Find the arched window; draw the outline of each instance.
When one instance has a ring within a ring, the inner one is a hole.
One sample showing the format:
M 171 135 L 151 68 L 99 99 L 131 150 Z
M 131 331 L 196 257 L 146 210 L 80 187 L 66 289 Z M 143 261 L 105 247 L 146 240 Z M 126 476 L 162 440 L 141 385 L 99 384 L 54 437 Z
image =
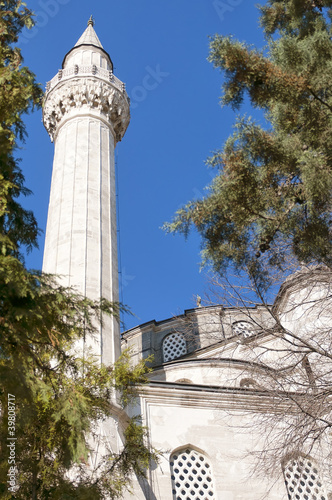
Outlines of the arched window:
M 255 333 L 255 325 L 249 322 L 245 321 L 237 321 L 232 324 L 232 328 L 234 335 L 238 335 L 243 337 L 246 338 L 254 335 Z
M 328 500 L 328 498 L 317 467 L 312 459 L 299 456 L 298 458 L 292 459 L 285 463 L 283 471 L 289 500 Z
M 173 333 L 166 336 L 163 341 L 163 356 L 164 362 L 167 362 L 177 358 L 187 353 L 186 341 L 183 335 L 179 333 Z
M 179 379 L 174 382 L 178 383 L 189 384 L 193 384 L 192 380 L 185 378 L 181 378 L 183 379 Z
M 258 384 L 257 383 L 254 379 L 250 378 L 242 378 L 239 384 L 241 388 L 246 387 L 253 387 L 257 389 L 258 388 Z
M 200 499 L 204 500 L 211 499 L 216 499 L 214 492 L 211 467 L 207 458 L 205 455 L 189 447 L 187 447 L 172 453 L 170 462 L 172 485 L 173 500 L 195 500 Z

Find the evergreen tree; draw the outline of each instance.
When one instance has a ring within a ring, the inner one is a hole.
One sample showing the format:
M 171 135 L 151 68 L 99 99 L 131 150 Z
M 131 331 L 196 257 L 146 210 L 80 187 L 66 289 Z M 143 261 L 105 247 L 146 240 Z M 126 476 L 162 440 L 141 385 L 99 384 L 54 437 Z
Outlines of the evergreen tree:
M 290 254 L 296 262 L 332 264 L 331 213 L 332 189 L 332 139 L 331 128 L 332 106 L 332 49 L 331 36 L 332 0 L 269 0 L 260 9 L 262 26 L 269 46 L 264 50 L 257 50 L 231 38 L 217 35 L 211 40 L 209 61 L 224 74 L 222 105 L 230 105 L 238 111 L 244 98 L 249 97 L 253 107 L 262 110 L 270 126 L 261 125 L 250 118 L 238 118 L 234 133 L 227 141 L 221 151 L 216 151 L 206 162 L 218 171 L 206 197 L 200 200 L 194 200 L 178 211 L 172 223 L 166 225 L 167 230 L 187 234 L 193 225 L 202 236 L 205 262 L 210 262 L 219 273 L 232 264 L 238 270 L 245 268 L 264 285 L 266 281 L 266 271 L 281 269 Z
M 21 257 L 25 251 L 37 246 L 38 225 L 33 214 L 22 207 L 19 197 L 30 193 L 24 185 L 24 177 L 15 154 L 19 142 L 25 139 L 25 129 L 22 115 L 41 104 L 42 91 L 31 71 L 22 65 L 21 51 L 15 45 L 22 29 L 33 25 L 32 14 L 20 0 L 0 1 L 0 263 L 0 406 L 1 410 L 0 433 L 0 498 L 33 499 L 119 498 L 123 489 L 129 487 L 131 474 L 142 475 L 154 455 L 144 444 L 145 431 L 137 421 L 128 419 L 123 409 L 135 392 L 135 385 L 145 382 L 146 367 L 142 363 L 132 369 L 127 354 L 112 367 L 100 366 L 91 358 L 79 359 L 73 346 L 86 335 L 94 335 L 96 325 L 103 313 L 119 316 L 120 304 L 104 301 L 94 302 L 58 285 L 54 277 L 27 270 Z M 87 464 L 90 452 L 89 441 L 99 432 L 96 423 L 104 420 L 114 414 L 121 419 L 124 447 L 117 455 L 106 449 L 106 455 L 94 471 Z M 114 392 L 122 394 L 122 405 L 115 401 Z
M 35 76 L 27 67 L 22 66 L 23 61 L 20 49 L 16 45 L 19 34 L 24 26 L 30 27 L 33 25 L 31 13 L 21 1 L 1 1 L 0 6 L 0 175 L 1 207 L 0 221 L 2 254 L 18 254 L 21 244 L 29 250 L 37 245 L 36 238 L 38 234 L 37 222 L 32 212 L 25 210 L 17 200 L 20 195 L 26 195 L 30 192 L 24 185 L 24 177 L 19 166 L 19 161 L 13 156 L 18 142 L 24 140 L 26 133 L 22 116 L 35 107 L 40 107 L 42 94 L 40 86 L 36 83 Z

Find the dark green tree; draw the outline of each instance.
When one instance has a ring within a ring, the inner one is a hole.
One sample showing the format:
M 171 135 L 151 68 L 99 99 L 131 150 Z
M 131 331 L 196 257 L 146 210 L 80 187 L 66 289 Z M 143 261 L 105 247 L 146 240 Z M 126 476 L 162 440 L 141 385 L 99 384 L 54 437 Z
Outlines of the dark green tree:
M 122 305 L 102 300 L 95 302 L 57 284 L 56 278 L 27 270 L 22 255 L 37 245 L 38 226 L 33 213 L 22 206 L 20 196 L 29 194 L 16 153 L 17 148 L 26 136 L 22 116 L 41 104 L 42 92 L 32 72 L 24 66 L 20 50 L 16 46 L 21 29 L 33 26 L 32 14 L 20 0 L 0 1 L 0 409 L 0 496 L 4 499 L 85 499 L 119 498 L 123 489 L 129 487 L 131 474 L 142 475 L 154 454 L 144 445 L 145 431 L 135 419 L 128 419 L 123 409 L 135 392 L 135 386 L 145 381 L 146 366 L 142 364 L 131 368 L 126 354 L 112 367 L 100 366 L 91 358 L 81 359 L 75 352 L 75 344 L 86 335 L 93 335 L 103 313 L 118 316 Z M 105 454 L 96 471 L 87 466 L 93 439 L 99 435 L 97 423 L 113 416 L 119 417 L 123 435 L 123 449 L 117 454 L 105 448 Z M 121 401 L 116 400 L 115 393 L 121 393 Z M 8 444 L 14 443 L 12 454 Z
M 24 26 L 31 27 L 33 23 L 31 13 L 21 1 L 5 1 L 0 3 L 0 162 L 1 212 L 0 221 L 2 254 L 18 253 L 21 245 L 25 246 L 28 250 L 37 245 L 36 238 L 38 234 L 37 222 L 32 212 L 25 210 L 18 201 L 19 196 L 29 194 L 29 190 L 24 186 L 24 177 L 19 166 L 19 162 L 14 153 L 19 141 L 23 141 L 26 133 L 22 115 L 41 105 L 42 91 L 40 86 L 36 83 L 35 76 L 27 67 L 22 66 L 23 61 L 20 49 L 16 45 L 19 35 Z
M 167 230 L 187 234 L 191 227 L 195 227 L 202 237 L 204 261 L 211 263 L 218 273 L 231 265 L 238 269 L 246 268 L 250 275 L 260 278 L 263 285 L 267 270 L 282 269 L 291 254 L 295 262 L 332 264 L 331 213 L 332 189 L 332 138 L 331 129 L 332 107 L 332 85 L 331 0 L 269 0 L 260 8 L 261 16 L 260 20 L 268 45 L 264 50 L 258 50 L 231 38 L 217 35 L 211 39 L 209 61 L 224 74 L 222 103 L 238 111 L 244 99 L 248 97 L 254 109 L 262 110 L 269 125 L 262 125 L 247 117 L 238 118 L 234 133 L 227 141 L 222 150 L 215 152 L 206 162 L 216 169 L 217 173 L 206 197 L 189 203 L 178 211 L 172 223 L 166 225 Z

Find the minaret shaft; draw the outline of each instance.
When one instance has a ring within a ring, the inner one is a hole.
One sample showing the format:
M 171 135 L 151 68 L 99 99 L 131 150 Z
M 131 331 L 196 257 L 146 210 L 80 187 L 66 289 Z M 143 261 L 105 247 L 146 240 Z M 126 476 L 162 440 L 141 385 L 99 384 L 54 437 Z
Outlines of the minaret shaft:
M 116 222 L 114 156 L 114 138 L 109 128 L 102 122 L 93 118 L 83 117 L 70 120 L 60 129 L 56 138 L 50 201 L 45 244 L 43 271 L 61 276 L 61 284 L 74 287 L 82 294 L 92 299 L 103 297 L 111 301 L 118 301 L 117 234 Z M 120 336 L 116 322 L 111 320 L 113 332 L 108 331 L 106 336 L 101 332 L 100 346 L 103 362 L 115 360 L 120 354 Z M 106 338 L 111 335 L 114 339 L 114 350 Z
M 55 153 L 44 258 L 44 271 L 62 275 L 62 282 L 69 286 L 76 286 L 81 293 L 96 299 L 102 296 L 110 300 L 117 300 L 111 285 L 116 284 L 115 272 L 117 261 L 116 249 L 112 243 L 116 241 L 115 189 L 114 168 L 114 139 L 106 126 L 94 119 L 85 118 L 68 121 L 58 134 L 55 149 Z

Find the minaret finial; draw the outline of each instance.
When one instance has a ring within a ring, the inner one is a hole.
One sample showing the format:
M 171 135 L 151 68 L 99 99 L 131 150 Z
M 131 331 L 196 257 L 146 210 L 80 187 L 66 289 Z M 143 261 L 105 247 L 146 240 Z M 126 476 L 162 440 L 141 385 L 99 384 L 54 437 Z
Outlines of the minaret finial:
M 93 27 L 95 23 L 95 21 L 92 15 L 91 15 L 89 19 L 87 24 L 88 26 L 92 26 Z

